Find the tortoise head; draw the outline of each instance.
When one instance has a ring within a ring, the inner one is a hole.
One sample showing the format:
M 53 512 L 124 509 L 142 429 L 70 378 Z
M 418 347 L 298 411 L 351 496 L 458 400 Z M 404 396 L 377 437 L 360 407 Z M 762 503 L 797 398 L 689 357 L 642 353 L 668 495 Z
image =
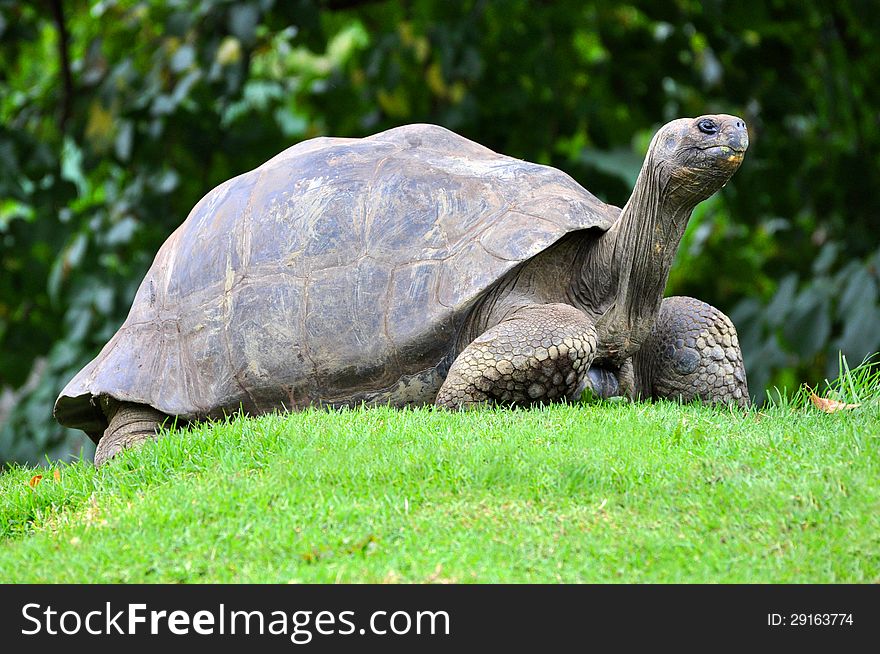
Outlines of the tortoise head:
M 709 197 L 724 185 L 740 166 L 749 143 L 748 132 L 744 121 L 736 116 L 720 114 L 702 116 L 695 118 L 682 118 L 669 122 L 658 131 L 651 143 L 648 158 L 653 168 L 661 177 L 661 185 L 682 202 L 692 206 Z

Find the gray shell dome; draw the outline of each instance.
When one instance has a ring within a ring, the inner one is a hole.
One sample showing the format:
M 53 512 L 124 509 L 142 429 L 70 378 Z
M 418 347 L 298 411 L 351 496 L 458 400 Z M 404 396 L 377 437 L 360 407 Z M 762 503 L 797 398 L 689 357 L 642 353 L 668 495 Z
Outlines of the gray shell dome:
M 396 404 L 432 402 L 458 328 L 475 302 L 512 268 L 540 253 L 571 231 L 593 228 L 607 230 L 619 214 L 559 170 L 501 155 L 436 125 L 407 125 L 361 139 L 317 138 L 294 145 L 256 169 L 225 182 L 207 194 L 161 248 L 136 295 L 128 318 L 99 354 L 63 388 L 54 408 L 57 421 L 99 438 L 107 423 L 95 400 L 102 395 L 153 406 L 163 412 L 189 419 L 216 417 L 239 409 L 256 414 L 280 408 L 390 401 Z

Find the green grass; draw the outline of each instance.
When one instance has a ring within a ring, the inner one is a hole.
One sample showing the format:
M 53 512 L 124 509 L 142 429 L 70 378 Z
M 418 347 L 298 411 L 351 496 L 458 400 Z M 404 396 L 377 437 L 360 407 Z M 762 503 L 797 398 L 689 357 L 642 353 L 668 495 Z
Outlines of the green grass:
M 237 420 L 176 432 L 97 471 L 88 462 L 32 468 L 13 468 L 0 475 L 0 582 L 367 582 L 382 581 L 533 582 L 880 582 L 880 405 L 862 383 L 860 408 L 825 415 L 798 396 L 751 413 L 670 403 L 561 405 L 530 410 L 485 410 L 458 414 L 432 410 L 315 411 Z M 37 474 L 44 476 L 33 488 L 29 481 Z

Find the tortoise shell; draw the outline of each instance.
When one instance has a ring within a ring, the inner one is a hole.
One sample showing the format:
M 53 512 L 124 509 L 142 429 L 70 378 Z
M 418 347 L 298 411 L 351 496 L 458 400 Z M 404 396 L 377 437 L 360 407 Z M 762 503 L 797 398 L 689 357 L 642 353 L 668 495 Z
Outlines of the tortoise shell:
M 317 138 L 294 145 L 256 169 L 229 180 L 208 193 L 160 249 L 136 295 L 126 321 L 98 355 L 67 384 L 54 406 L 57 420 L 99 439 L 107 423 L 96 401 L 102 396 L 140 403 L 188 420 L 221 416 L 241 409 L 250 414 L 308 406 L 387 402 L 397 405 L 431 403 L 449 367 L 457 332 L 474 304 L 514 268 L 545 250 L 568 233 L 591 228 L 607 231 L 620 209 L 603 203 L 560 170 L 501 155 L 443 128 L 431 125 L 408 125 L 361 139 Z

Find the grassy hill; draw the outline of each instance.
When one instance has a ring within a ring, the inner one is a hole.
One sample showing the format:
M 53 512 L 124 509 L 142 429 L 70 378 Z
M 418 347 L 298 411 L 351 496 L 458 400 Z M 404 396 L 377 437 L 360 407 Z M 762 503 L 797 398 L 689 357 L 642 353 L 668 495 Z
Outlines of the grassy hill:
M 880 408 L 875 400 L 853 410 L 826 414 L 801 401 L 749 412 L 668 403 L 560 405 L 529 410 L 490 409 L 466 413 L 424 410 L 373 409 L 307 412 L 236 420 L 175 432 L 96 471 L 89 462 L 33 468 L 13 468 L 0 475 L 0 582 L 556 582 L 879 582 L 880 574 Z

